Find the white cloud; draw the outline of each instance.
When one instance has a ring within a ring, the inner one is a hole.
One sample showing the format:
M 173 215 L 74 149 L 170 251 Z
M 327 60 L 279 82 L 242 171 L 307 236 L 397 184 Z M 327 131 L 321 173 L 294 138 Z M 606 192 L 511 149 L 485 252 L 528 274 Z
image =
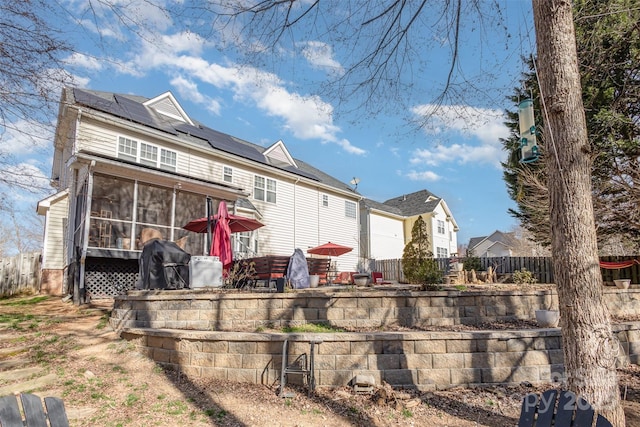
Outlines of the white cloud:
M 433 182 L 437 181 L 442 178 L 434 172 L 430 171 L 424 171 L 420 172 L 412 170 L 405 175 L 411 180 L 414 181 L 424 181 Z
M 22 189 L 26 189 L 33 193 L 41 196 L 44 190 L 49 189 L 49 178 L 39 168 L 32 164 L 28 163 L 18 163 L 20 164 L 6 166 L 1 169 L 3 187 L 9 184 L 13 188 L 17 187 Z M 14 191 L 16 198 L 19 194 L 28 200 L 33 200 L 26 192 Z
M 216 100 L 201 93 L 198 89 L 197 84 L 180 76 L 171 80 L 170 84 L 176 88 L 180 96 L 184 99 L 188 99 L 197 104 L 202 105 L 210 112 L 215 115 L 220 115 L 221 107 L 220 103 Z
M 360 155 L 366 154 L 366 150 L 355 146 L 345 139 L 339 137 L 341 129 L 333 123 L 333 106 L 317 96 L 304 95 L 289 91 L 282 80 L 275 74 L 262 71 L 256 68 L 231 64 L 227 66 L 210 62 L 199 56 L 202 46 L 191 46 L 188 37 L 184 34 L 174 36 L 166 36 L 162 39 L 175 47 L 175 51 L 160 49 L 156 44 L 144 43 L 143 50 L 133 63 L 132 68 L 142 69 L 165 68 L 183 75 L 175 84 L 183 89 L 187 87 L 195 92 L 190 94 L 190 98 L 204 97 L 196 84 L 190 83 L 197 80 L 220 89 L 232 90 L 236 101 L 252 103 L 269 116 L 282 119 L 282 126 L 297 138 L 304 140 L 316 139 L 323 143 L 335 143 L 348 153 Z M 186 50 L 185 54 L 176 54 Z
M 13 155 L 27 155 L 46 150 L 51 148 L 51 142 L 53 138 L 52 127 L 47 127 L 35 122 L 22 120 L 14 123 L 7 124 L 4 135 L 2 133 L 2 152 Z
M 468 141 L 464 143 L 443 144 L 432 147 L 415 150 L 410 161 L 413 165 L 423 163 L 432 166 L 453 162 L 462 163 L 490 164 L 500 169 L 500 163 L 506 155 L 502 148 L 500 138 L 507 138 L 510 130 L 503 124 L 505 118 L 501 110 L 477 108 L 460 105 L 447 106 L 421 105 L 413 108 L 412 112 L 418 117 L 422 117 L 426 114 L 430 114 L 425 131 L 428 135 L 437 135 L 444 140 L 443 134 L 449 135 L 448 139 L 464 139 Z
M 317 68 L 333 73 L 343 74 L 344 70 L 340 63 L 333 58 L 333 50 L 332 46 L 323 42 L 315 41 L 308 41 L 299 45 L 303 47 L 301 52 L 303 56 L 313 68 Z
M 68 57 L 65 62 L 72 66 L 77 67 L 81 67 L 90 70 L 95 71 L 100 71 L 103 67 L 102 60 L 99 60 L 95 57 L 87 55 L 80 53 L 74 53 Z

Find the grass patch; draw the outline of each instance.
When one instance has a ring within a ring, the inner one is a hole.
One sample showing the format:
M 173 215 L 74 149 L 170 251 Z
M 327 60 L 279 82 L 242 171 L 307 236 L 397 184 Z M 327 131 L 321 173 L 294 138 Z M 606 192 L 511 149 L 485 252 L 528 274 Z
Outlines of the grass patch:
M 167 406 L 167 414 L 172 415 L 179 415 L 184 413 L 187 409 L 187 405 L 183 401 L 175 400 L 176 401 L 169 402 Z
M 332 326 L 323 324 L 308 323 L 303 325 L 295 326 L 290 326 L 281 328 L 281 331 L 285 333 L 327 333 L 344 332 L 344 330 L 340 328 L 336 328 Z
M 13 306 L 22 306 L 35 305 L 48 299 L 49 299 L 49 296 L 37 296 L 29 298 L 21 299 L 11 299 L 11 301 L 1 302 L 0 301 L 0 305 Z
M 138 396 L 134 394 L 128 394 L 125 401 L 125 405 L 130 407 L 134 405 L 140 400 L 139 396 Z
M 110 316 L 110 313 L 108 313 L 100 317 L 97 327 L 96 325 L 97 330 L 101 330 L 105 328 L 108 324 Z

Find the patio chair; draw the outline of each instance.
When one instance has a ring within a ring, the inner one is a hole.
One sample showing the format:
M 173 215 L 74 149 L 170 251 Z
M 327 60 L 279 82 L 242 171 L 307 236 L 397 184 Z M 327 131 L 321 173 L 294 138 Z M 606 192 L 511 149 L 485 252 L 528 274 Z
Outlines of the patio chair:
M 384 280 L 383 275 L 381 272 L 372 272 L 371 275 L 371 279 L 373 284 L 389 284 L 392 282 L 386 281 Z
M 20 407 L 16 395 L 10 395 L 0 398 L 0 425 L 3 427 L 22 427 L 26 425 L 30 427 L 69 427 L 69 423 L 63 402 L 61 399 L 54 397 L 44 397 L 44 408 L 41 398 L 36 395 L 24 393 L 20 395 L 20 401 L 24 418 L 21 414 Z
M 577 397 L 572 391 L 560 391 L 554 389 L 546 391 L 539 395 L 535 393 L 528 394 L 523 400 L 520 418 L 517 427 L 591 427 L 594 419 L 595 412 L 589 403 L 582 397 Z M 612 427 L 611 423 L 601 415 L 597 415 L 595 427 Z

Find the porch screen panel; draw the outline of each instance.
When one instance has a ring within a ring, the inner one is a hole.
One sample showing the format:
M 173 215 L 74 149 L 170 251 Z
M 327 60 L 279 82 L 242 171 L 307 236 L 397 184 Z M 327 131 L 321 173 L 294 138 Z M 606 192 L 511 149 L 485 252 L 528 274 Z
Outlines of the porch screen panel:
M 179 191 L 176 195 L 175 224 L 174 233 L 175 240 L 184 239 L 186 242 L 184 247 L 185 251 L 193 255 L 204 255 L 204 245 L 206 233 L 197 233 L 183 229 L 182 227 L 192 220 L 206 216 L 206 200 L 205 196 L 189 192 Z
M 170 237 L 171 218 L 173 193 L 171 188 L 160 187 L 138 182 L 137 216 L 136 219 L 136 240 L 140 241 L 142 230 L 152 228 L 159 232 L 159 237 L 167 241 Z
M 95 174 L 92 195 L 91 205 L 89 241 L 89 246 L 94 247 L 106 248 L 129 249 L 131 244 L 131 238 L 133 207 L 134 181 L 126 179 Z

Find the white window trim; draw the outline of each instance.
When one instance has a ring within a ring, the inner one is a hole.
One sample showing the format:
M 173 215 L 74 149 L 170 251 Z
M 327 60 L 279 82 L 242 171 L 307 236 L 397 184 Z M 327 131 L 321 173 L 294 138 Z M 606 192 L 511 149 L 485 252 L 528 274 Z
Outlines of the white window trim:
M 274 179 L 259 175 L 254 175 L 253 188 L 253 199 L 273 204 L 277 204 L 278 194 L 277 189 L 277 181 Z M 256 179 L 261 177 L 265 187 L 259 188 L 263 193 L 265 198 L 260 198 L 256 197 Z M 269 182 L 273 183 L 275 190 L 269 190 Z M 270 202 L 269 198 L 269 193 L 273 194 L 275 200 Z
M 233 183 L 233 169 L 232 167 L 223 165 L 222 170 L 222 178 L 223 182 L 226 182 Z M 230 179 L 228 181 L 226 178 L 228 175 Z M 229 172 L 227 175 L 226 170 L 230 171 Z

